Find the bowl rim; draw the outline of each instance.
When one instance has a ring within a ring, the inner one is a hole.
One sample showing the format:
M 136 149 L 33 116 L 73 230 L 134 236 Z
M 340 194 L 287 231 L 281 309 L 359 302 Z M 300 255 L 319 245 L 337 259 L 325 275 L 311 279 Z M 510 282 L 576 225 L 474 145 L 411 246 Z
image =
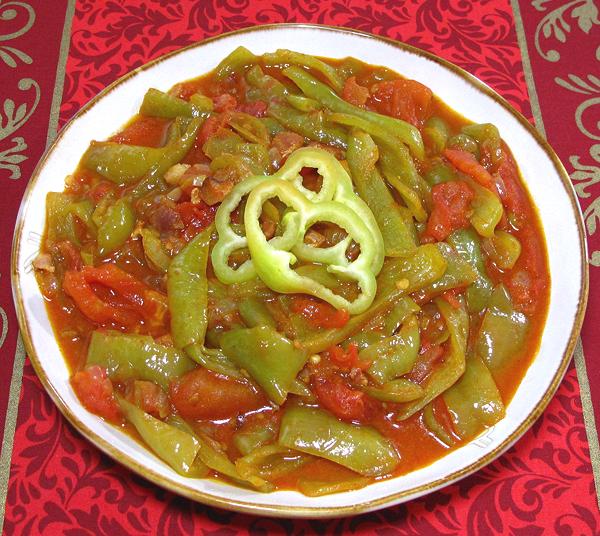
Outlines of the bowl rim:
M 356 29 L 330 25 L 306 23 L 278 23 L 253 26 L 206 38 L 158 57 L 126 73 L 102 90 L 77 111 L 62 128 L 38 162 L 25 189 L 16 220 L 11 255 L 11 282 L 18 323 L 27 354 L 39 379 L 54 403 L 75 429 L 110 458 L 164 489 L 207 505 L 242 513 L 267 515 L 275 517 L 329 518 L 355 515 L 394 505 L 426 494 L 446 486 L 479 470 L 501 455 L 517 441 L 540 416 L 554 395 L 569 365 L 582 326 L 589 293 L 589 268 L 584 226 L 580 205 L 566 169 L 550 145 L 527 119 L 489 86 L 462 68 L 429 52 L 403 42 Z M 197 47 L 236 35 L 282 29 L 283 28 L 299 28 L 349 34 L 382 42 L 434 62 L 451 71 L 499 104 L 519 122 L 551 161 L 569 199 L 577 225 L 581 256 L 580 289 L 578 305 L 567 344 L 559 365 L 548 387 L 533 409 L 509 436 L 496 448 L 467 466 L 439 479 L 375 499 L 352 505 L 327 507 L 310 507 L 287 505 L 259 504 L 217 496 L 205 491 L 193 490 L 150 470 L 130 456 L 112 446 L 109 442 L 94 432 L 75 416 L 47 377 L 32 341 L 20 284 L 20 275 L 17 265 L 24 222 L 23 216 L 47 160 L 67 130 L 99 101 L 131 77 L 172 57 Z

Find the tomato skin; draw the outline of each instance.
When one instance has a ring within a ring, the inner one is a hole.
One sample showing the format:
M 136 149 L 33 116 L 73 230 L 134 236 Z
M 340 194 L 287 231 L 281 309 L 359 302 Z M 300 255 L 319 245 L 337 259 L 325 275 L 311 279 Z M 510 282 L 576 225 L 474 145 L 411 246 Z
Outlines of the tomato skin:
M 327 374 L 317 374 L 313 376 L 311 384 L 321 406 L 329 411 L 339 418 L 346 421 L 365 421 L 371 413 L 370 400 L 368 396 L 363 392 L 352 388 L 346 383 L 342 377 L 334 373 Z
M 76 372 L 71 378 L 70 382 L 77 396 L 85 408 L 91 412 L 113 423 L 122 423 L 122 415 L 117 401 L 114 395 L 114 388 L 104 369 L 97 365 L 94 365 L 83 370 Z
M 472 154 L 466 151 L 457 149 L 444 149 L 443 154 L 451 163 L 455 167 L 460 171 L 468 175 L 483 186 L 495 192 L 493 177 L 477 160 Z
M 368 103 L 380 113 L 404 120 L 418 127 L 420 127 L 428 115 L 433 95 L 430 89 L 415 80 L 401 79 L 396 80 L 380 82 L 372 86 L 371 91 L 372 97 Z
M 258 409 L 267 405 L 267 401 L 263 394 L 256 391 L 249 385 L 212 372 L 199 366 L 171 383 L 169 391 L 170 401 L 182 417 L 193 419 L 222 419 L 229 418 Z
M 339 346 L 333 346 L 327 350 L 327 354 L 330 361 L 345 370 L 350 370 L 354 368 L 357 368 L 364 371 L 370 367 L 372 361 L 359 361 L 358 346 L 356 343 L 351 343 L 346 350 Z
M 126 126 L 124 130 L 108 139 L 110 141 L 122 144 L 146 146 L 151 147 L 159 147 L 163 142 L 165 130 L 168 121 L 162 118 L 138 116 L 133 122 Z
M 440 241 L 444 240 L 455 230 L 468 227 L 470 223 L 468 218 L 469 214 L 470 204 L 474 196 L 473 192 L 467 183 L 463 181 L 449 181 L 447 182 L 435 185 L 432 189 L 432 199 L 433 207 L 423 237 L 426 241 L 432 239 L 436 241 Z
M 356 106 L 364 106 L 370 94 L 368 89 L 358 84 L 354 75 L 346 80 L 341 97 L 348 102 Z
M 350 316 L 347 310 L 341 309 L 336 309 L 328 303 L 317 300 L 310 297 L 301 295 L 294 298 L 292 302 L 292 311 L 301 315 L 315 328 L 342 328 L 349 320 Z

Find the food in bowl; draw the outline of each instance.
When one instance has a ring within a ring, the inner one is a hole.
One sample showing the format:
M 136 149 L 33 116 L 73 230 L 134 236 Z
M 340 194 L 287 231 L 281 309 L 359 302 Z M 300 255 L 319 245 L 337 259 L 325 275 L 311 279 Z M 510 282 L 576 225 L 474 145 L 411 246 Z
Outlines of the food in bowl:
M 259 56 L 238 47 L 210 73 L 176 85 L 167 93 L 149 88 L 137 115 L 109 140 L 92 142 L 62 191 L 47 195 L 45 236 L 34 267 L 55 333 L 72 373 L 71 384 L 81 403 L 91 412 L 129 432 L 178 473 L 192 478 L 215 477 L 263 491 L 290 489 L 314 496 L 363 487 L 373 481 L 403 474 L 433 462 L 498 422 L 537 350 L 547 311 L 550 284 L 543 236 L 537 215 L 508 147 L 493 124 L 472 124 L 446 106 L 423 84 L 354 59 L 329 60 L 285 50 Z

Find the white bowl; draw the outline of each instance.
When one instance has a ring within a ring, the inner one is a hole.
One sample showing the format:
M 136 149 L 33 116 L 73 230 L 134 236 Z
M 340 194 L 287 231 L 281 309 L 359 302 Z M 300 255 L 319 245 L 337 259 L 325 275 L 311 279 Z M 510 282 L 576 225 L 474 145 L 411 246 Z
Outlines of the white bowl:
M 44 386 L 64 415 L 79 431 L 108 455 L 157 484 L 194 500 L 232 510 L 277 516 L 326 517 L 356 514 L 400 503 L 433 491 L 476 471 L 497 457 L 518 439 L 540 415 L 559 385 L 571 356 L 581 325 L 587 297 L 587 256 L 580 210 L 568 176 L 556 155 L 529 123 L 489 87 L 459 68 L 432 55 L 407 45 L 353 30 L 307 25 L 275 25 L 251 28 L 209 39 L 167 55 L 133 71 L 109 86 L 80 111 L 63 130 L 39 163 L 25 193 L 16 224 L 12 263 L 13 292 L 24 341 L 32 363 Z M 80 404 L 69 383 L 69 372 L 55 339 L 40 291 L 30 265 L 37 252 L 44 227 L 46 192 L 62 191 L 65 176 L 71 173 L 92 139 L 105 139 L 138 110 L 145 91 L 152 86 L 166 91 L 177 81 L 188 79 L 208 71 L 240 44 L 259 54 L 283 47 L 315 55 L 336 58 L 352 56 L 371 64 L 384 65 L 407 77 L 423 82 L 451 107 L 472 121 L 494 123 L 512 150 L 527 186 L 537 206 L 547 242 L 551 280 L 549 311 L 538 354 L 528 370 L 507 410 L 505 418 L 479 437 L 428 466 L 399 477 L 372 484 L 363 489 L 316 498 L 289 491 L 266 494 L 236 487 L 214 480 L 184 478 L 126 435 L 90 413 Z

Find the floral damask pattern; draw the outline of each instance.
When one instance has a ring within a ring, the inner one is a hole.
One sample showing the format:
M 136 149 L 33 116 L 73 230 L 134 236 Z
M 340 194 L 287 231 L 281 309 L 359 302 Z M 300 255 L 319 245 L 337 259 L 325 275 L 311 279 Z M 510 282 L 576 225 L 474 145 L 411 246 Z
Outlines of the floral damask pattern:
M 3 100 L 3 105 L 0 111 L 0 176 L 8 174 L 10 179 L 17 179 L 21 177 L 20 164 L 28 157 L 24 154 L 28 147 L 23 136 L 15 136 L 8 140 L 7 138 L 17 132 L 29 119 L 36 109 L 40 99 L 40 86 L 36 81 L 30 78 L 21 78 L 18 83 L 18 89 L 22 92 L 33 91 L 33 97 L 30 101 L 16 105 L 14 100 L 8 97 Z M 33 25 L 35 20 L 35 12 L 29 4 L 16 1 L 2 4 L 0 0 L 0 59 L 7 67 L 15 69 L 21 64 L 30 64 L 34 61 L 27 53 L 13 46 L 5 44 L 27 33 Z M 3 145 L 5 141 L 11 141 L 9 146 Z M 0 62 L 0 68 L 4 67 Z
M 7 534 L 123 535 L 162 534 L 200 534 L 233 536 L 239 534 L 395 534 L 402 535 L 501 534 L 534 535 L 543 533 L 596 535 L 600 530 L 593 480 L 576 374 L 571 368 L 547 411 L 524 437 L 497 461 L 472 476 L 438 492 L 400 506 L 351 518 L 322 521 L 293 521 L 246 516 L 204 506 L 164 491 L 109 460 L 68 425 L 41 387 L 29 363 L 25 368 L 6 507 L 5 530 Z M 494 87 L 529 118 L 531 114 L 509 0 L 483 0 L 477 3 L 460 0 L 357 1 L 281 0 L 254 3 L 249 0 L 168 1 L 140 2 L 133 0 L 111 1 L 77 0 L 61 117 L 63 123 L 97 92 L 125 72 L 157 56 L 208 36 L 248 26 L 276 22 L 313 22 L 353 27 L 402 40 L 436 53 L 464 67 Z

